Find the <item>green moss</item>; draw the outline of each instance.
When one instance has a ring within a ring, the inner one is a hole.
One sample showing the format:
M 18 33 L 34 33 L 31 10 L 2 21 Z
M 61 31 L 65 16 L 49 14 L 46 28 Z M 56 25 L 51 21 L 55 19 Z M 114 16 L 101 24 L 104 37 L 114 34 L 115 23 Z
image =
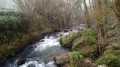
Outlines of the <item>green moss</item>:
M 71 52 L 70 55 L 70 66 L 72 67 L 76 67 L 78 63 L 79 64 L 84 58 L 84 57 L 80 52 L 74 51 L 75 52 Z
M 96 42 L 96 32 L 94 30 L 88 29 L 84 31 L 80 31 L 76 33 L 69 33 L 69 34 L 65 36 L 60 39 L 60 44 L 64 47 L 72 47 L 73 45 L 73 50 L 75 46 L 76 47 L 80 44 L 78 43 L 82 43 L 80 42 L 81 40 L 80 37 L 83 37 L 84 44 L 86 41 L 86 43 L 91 44 L 95 44 Z M 79 40 L 79 39 L 80 39 L 80 40 Z
M 81 37 L 77 37 L 73 42 L 73 46 L 72 49 L 75 50 L 81 49 L 82 47 L 96 44 L 97 42 L 97 37 L 96 39 L 97 35 L 96 32 L 94 30 L 88 29 L 84 31 L 81 31 L 80 36 L 81 34 Z
M 116 54 L 115 56 L 115 52 L 114 54 L 113 50 L 109 50 L 105 51 L 103 55 L 96 61 L 96 64 L 100 65 L 98 64 L 104 64 L 110 67 L 119 67 L 120 65 L 120 60 Z
M 70 33 L 64 37 L 63 36 L 60 40 L 60 44 L 64 47 L 72 47 L 72 44 L 74 40 L 78 37 L 80 36 L 76 33 L 71 33 L 73 32 Z
M 98 46 L 94 45 L 92 46 L 85 46 L 80 49 L 79 52 L 86 57 L 93 58 L 94 54 L 98 51 Z
M 75 39 L 73 43 L 72 50 L 78 50 L 82 48 L 85 44 L 84 38 L 82 37 L 78 37 L 80 38 Z

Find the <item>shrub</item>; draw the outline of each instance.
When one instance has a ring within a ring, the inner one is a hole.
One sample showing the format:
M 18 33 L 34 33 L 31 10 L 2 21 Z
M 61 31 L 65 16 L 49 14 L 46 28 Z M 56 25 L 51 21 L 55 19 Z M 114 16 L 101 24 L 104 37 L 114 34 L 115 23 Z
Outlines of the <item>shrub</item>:
M 20 16 L 11 15 L 7 14 L 9 15 L 6 14 L 5 15 L 1 15 L 0 18 L 0 33 L 1 31 L 0 36 L 0 43 L 3 43 L 11 41 L 10 40 L 20 36 L 21 34 L 21 22 L 22 20 Z
M 70 61 L 71 67 L 76 67 L 77 64 L 81 62 L 84 58 L 84 56 L 79 53 L 81 52 L 73 51 L 75 52 L 71 52 L 70 55 Z
M 2 32 L 8 30 L 14 31 L 18 31 L 19 29 L 21 20 L 20 17 L 10 16 L 0 16 L 0 31 Z
M 85 39 L 85 42 L 91 45 L 96 43 L 97 40 L 96 39 L 97 35 L 95 31 L 91 29 L 88 29 L 84 31 L 82 35 Z
M 94 30 L 90 29 L 86 29 L 83 33 L 83 36 L 96 36 L 96 32 Z
M 96 43 L 96 37 L 92 36 L 86 36 L 85 39 L 85 41 L 91 45 Z
M 81 31 L 77 32 L 77 36 L 81 36 L 84 32 L 83 30 L 79 30 Z
M 96 62 L 96 64 L 100 65 L 98 64 L 104 64 L 108 66 L 109 67 L 119 67 L 120 65 L 120 60 L 117 55 L 116 56 L 112 50 L 108 50 L 104 52 L 106 53 L 102 54 L 104 55 L 100 57 Z
M 85 47 L 85 45 L 89 46 L 95 44 L 96 46 L 97 42 L 96 44 L 97 40 L 97 37 L 96 39 L 97 35 L 96 32 L 94 30 L 88 29 L 87 30 L 78 32 L 76 37 L 72 43 L 73 44 L 72 49 L 75 50 L 79 50 L 83 47 Z M 79 36 L 78 37 L 78 35 L 79 35 Z
M 0 16 L 22 16 L 22 13 L 20 12 L 8 11 L 10 12 L 6 11 L 8 12 L 2 11 L 0 11 Z

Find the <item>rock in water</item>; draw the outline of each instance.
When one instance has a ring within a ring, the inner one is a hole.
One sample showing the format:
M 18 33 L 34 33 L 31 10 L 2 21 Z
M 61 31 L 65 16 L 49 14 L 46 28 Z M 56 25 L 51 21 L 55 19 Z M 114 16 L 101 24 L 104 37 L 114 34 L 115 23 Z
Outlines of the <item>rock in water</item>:
M 25 58 L 19 58 L 17 64 L 19 66 L 23 64 L 25 64 L 26 60 Z
M 60 43 L 62 47 L 71 48 L 72 47 L 72 43 L 74 40 L 75 38 L 76 40 L 77 34 L 75 33 L 71 33 L 73 32 L 70 33 L 67 35 L 61 38 L 60 39 Z
M 42 42 L 44 42 L 44 40 L 39 41 Z
M 70 31 L 73 31 L 71 28 Z
M 62 54 L 62 55 L 54 57 L 54 61 L 57 66 L 60 67 L 69 67 L 69 61 L 70 63 L 69 55 L 67 54 Z
M 67 29 L 62 32 L 69 32 Z
M 31 65 L 28 65 L 28 67 L 37 67 L 33 64 L 29 64 Z

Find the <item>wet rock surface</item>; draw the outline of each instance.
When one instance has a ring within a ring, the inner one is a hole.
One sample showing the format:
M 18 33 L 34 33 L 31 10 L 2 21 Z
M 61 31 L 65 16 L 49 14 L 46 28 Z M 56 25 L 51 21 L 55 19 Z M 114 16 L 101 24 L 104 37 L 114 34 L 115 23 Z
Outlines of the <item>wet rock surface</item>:
M 25 58 L 19 58 L 17 62 L 17 66 L 21 66 L 19 65 L 25 64 L 26 60 Z
M 27 67 L 37 67 L 33 64 L 31 64 Z
M 69 54 L 67 52 L 66 54 L 62 54 L 53 58 L 55 63 L 58 67 L 70 67 L 69 64 L 70 66 L 69 61 L 70 63 Z
M 62 31 L 65 32 L 69 32 L 69 30 L 65 29 L 67 30 Z
M 60 41 L 61 46 L 67 48 L 71 48 L 72 46 L 71 42 L 73 41 L 75 34 L 75 33 L 70 32 L 69 34 L 61 38 Z

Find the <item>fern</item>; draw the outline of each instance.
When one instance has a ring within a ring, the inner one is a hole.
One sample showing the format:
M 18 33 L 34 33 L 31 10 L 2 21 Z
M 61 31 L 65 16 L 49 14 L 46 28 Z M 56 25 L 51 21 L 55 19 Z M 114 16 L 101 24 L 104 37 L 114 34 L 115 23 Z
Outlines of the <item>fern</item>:
M 97 40 L 96 39 L 97 34 L 94 30 L 90 29 L 88 29 L 84 31 L 82 35 L 85 39 L 85 42 L 91 45 L 96 43 Z
M 77 64 L 81 62 L 84 58 L 84 56 L 79 53 L 81 52 L 73 51 L 75 52 L 71 52 L 70 54 L 70 58 L 71 62 L 70 60 L 71 66 L 72 67 L 76 67 Z

